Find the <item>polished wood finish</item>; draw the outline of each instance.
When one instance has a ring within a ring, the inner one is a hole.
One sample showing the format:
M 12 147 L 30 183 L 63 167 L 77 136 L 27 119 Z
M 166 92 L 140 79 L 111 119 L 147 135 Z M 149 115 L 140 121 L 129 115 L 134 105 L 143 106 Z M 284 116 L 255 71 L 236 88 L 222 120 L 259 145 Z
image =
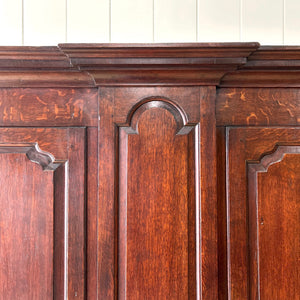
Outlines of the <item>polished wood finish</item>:
M 1 271 L 1 295 L 7 299 L 24 298 L 24 299 L 51 298 L 64 299 L 68 294 L 71 299 L 76 294 L 79 299 L 85 299 L 85 211 L 84 206 L 85 176 L 84 171 L 85 159 L 85 132 L 82 128 L 72 129 L 62 128 L 58 129 L 44 128 L 1 128 L 0 148 L 3 177 L 1 196 L 1 240 L 2 246 L 1 261 L 7 261 L 6 270 Z
M 226 126 L 230 125 L 247 126 L 255 125 L 266 126 L 300 126 L 300 100 L 299 89 L 291 88 L 275 88 L 271 89 L 255 88 L 225 88 L 219 90 L 216 106 L 217 121 L 218 125 Z
M 278 146 L 276 150 L 271 154 L 264 156 L 259 163 L 248 163 L 248 181 L 249 245 L 250 253 L 249 258 L 250 266 L 249 270 L 250 286 L 250 298 L 255 299 L 259 298 L 266 299 L 270 298 L 277 299 L 284 298 L 291 299 L 295 299 L 299 296 L 300 290 L 298 283 L 299 275 L 299 249 L 300 241 L 299 234 L 300 230 L 299 215 L 299 198 L 300 178 L 299 174 L 300 158 L 300 146 Z M 285 274 L 288 269 L 289 275 Z
M 299 295 L 294 284 L 297 280 L 297 264 L 294 257 L 300 252 L 297 243 L 299 239 L 299 229 L 296 224 L 291 231 L 287 231 L 289 219 L 292 224 L 299 223 L 299 216 L 296 211 L 299 210 L 299 190 L 292 188 L 294 183 L 297 187 L 298 178 L 292 175 L 299 172 L 299 158 L 300 132 L 299 128 L 228 128 L 226 138 L 227 148 L 226 169 L 227 203 L 227 257 L 228 291 L 229 297 L 243 299 L 259 299 L 259 293 L 267 298 L 272 297 L 286 298 L 290 295 Z M 289 271 L 289 280 L 281 282 L 280 271 L 286 265 L 290 265 L 295 264 Z M 281 163 L 282 150 L 287 153 L 296 153 L 288 158 L 289 166 L 284 163 L 286 159 Z M 263 275 L 260 282 L 257 276 L 258 268 L 256 263 L 257 259 Z M 291 185 L 285 182 L 286 176 L 292 176 Z M 267 165 L 278 162 L 278 163 L 267 170 Z M 295 241 L 295 247 L 290 246 L 290 239 Z M 281 146 L 271 155 L 278 144 L 287 146 Z M 276 286 L 275 282 L 280 281 L 280 288 Z M 262 172 L 267 171 L 266 173 L 256 175 L 257 171 Z M 262 251 L 262 256 L 258 258 L 258 251 Z M 257 229 L 260 237 L 258 241 Z M 292 256 L 285 255 L 283 251 Z M 277 253 L 270 257 L 271 253 Z M 277 172 L 273 171 L 277 167 Z M 285 250 L 280 250 L 282 246 Z M 249 167 L 247 171 L 247 162 Z
M 216 204 L 209 202 L 215 197 L 216 181 L 211 178 L 215 173 L 215 169 L 211 165 L 215 160 L 215 146 L 211 134 L 207 135 L 207 128 L 214 125 L 214 88 L 107 88 L 100 91 L 100 129 L 103 123 L 102 136 L 100 131 L 100 154 L 110 159 L 109 167 L 100 166 L 100 175 L 101 189 L 106 197 L 101 204 L 99 213 L 104 216 L 99 231 L 100 237 L 101 267 L 99 276 L 105 280 L 99 292 L 103 298 L 112 299 L 118 295 L 121 299 L 126 297 L 137 299 L 142 296 L 158 298 L 179 295 L 184 298 L 204 297 L 217 294 L 217 270 L 215 261 L 217 256 L 216 219 Z M 200 164 L 201 158 L 211 154 L 211 164 Z M 212 239 L 206 239 L 203 231 L 210 230 Z M 107 112 L 101 118 L 101 107 Z M 182 232 L 176 240 L 175 232 Z M 201 189 L 202 186 L 210 186 L 208 190 Z M 118 181 L 118 189 L 113 189 Z M 200 172 L 206 175 L 199 177 Z
M 183 44 L 61 44 L 57 47 L 0 47 L 0 145 L 1 175 L 0 255 L 3 262 L 0 272 L 0 294 L 7 299 L 212 299 L 299 299 L 299 172 L 300 142 L 299 127 L 300 47 L 260 47 L 258 43 L 188 43 Z

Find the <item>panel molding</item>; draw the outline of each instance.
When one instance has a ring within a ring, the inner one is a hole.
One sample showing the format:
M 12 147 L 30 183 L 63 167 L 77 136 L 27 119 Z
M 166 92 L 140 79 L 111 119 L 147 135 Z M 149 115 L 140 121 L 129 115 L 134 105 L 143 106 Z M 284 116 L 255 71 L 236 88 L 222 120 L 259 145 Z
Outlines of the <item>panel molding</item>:
M 258 192 L 257 194 L 258 186 L 257 179 L 258 173 L 267 173 L 270 166 L 281 162 L 284 158 L 286 154 L 300 154 L 300 145 L 276 145 L 271 153 L 263 154 L 259 161 L 247 161 L 248 175 L 248 219 L 249 259 L 249 287 L 250 299 L 260 299 L 260 268 L 259 234 L 258 232 L 259 228 L 258 203 Z
M 56 160 L 54 156 L 51 153 L 41 150 L 38 144 L 39 143 L 20 143 L 6 144 L 0 143 L 0 153 L 22 153 L 26 154 L 27 158 L 31 161 L 38 164 L 42 167 L 43 170 L 52 171 L 56 169 L 62 164 L 66 162 L 65 160 Z
M 167 98 L 159 96 L 155 96 L 146 98 L 137 103 L 128 114 L 126 123 L 129 125 L 125 127 L 121 125 L 120 127 L 124 129 L 127 133 L 138 134 L 138 123 L 141 116 L 144 112 L 150 109 L 155 108 L 160 108 L 165 109 L 171 113 L 175 119 L 177 126 L 177 133 L 181 132 L 188 122 L 188 118 L 183 110 L 176 104 Z
M 142 99 L 131 108 L 126 118 L 126 124 L 117 124 L 118 130 L 118 161 L 117 165 L 118 173 L 119 187 L 116 206 L 118 207 L 118 222 L 117 226 L 118 230 L 118 253 L 117 257 L 118 271 L 117 279 L 118 281 L 118 294 L 120 298 L 125 299 L 127 295 L 127 278 L 126 274 L 127 266 L 127 211 L 128 205 L 127 201 L 128 185 L 128 165 L 129 161 L 128 144 L 130 135 L 139 135 L 138 127 L 141 116 L 147 111 L 154 109 L 162 109 L 167 111 L 173 116 L 176 123 L 176 128 L 175 135 L 188 135 L 186 143 L 194 149 L 187 149 L 188 163 L 189 167 L 188 176 L 190 186 L 187 187 L 187 212 L 188 218 L 186 226 L 188 229 L 187 238 L 188 252 L 187 250 L 188 262 L 188 288 L 187 290 L 189 297 L 200 297 L 200 260 L 199 262 L 200 250 L 199 233 L 196 226 L 200 226 L 200 217 L 198 212 L 200 205 L 200 200 L 199 189 L 200 183 L 198 165 L 200 160 L 199 141 L 199 124 L 189 124 L 186 113 L 176 104 L 167 98 L 159 96 L 153 96 Z

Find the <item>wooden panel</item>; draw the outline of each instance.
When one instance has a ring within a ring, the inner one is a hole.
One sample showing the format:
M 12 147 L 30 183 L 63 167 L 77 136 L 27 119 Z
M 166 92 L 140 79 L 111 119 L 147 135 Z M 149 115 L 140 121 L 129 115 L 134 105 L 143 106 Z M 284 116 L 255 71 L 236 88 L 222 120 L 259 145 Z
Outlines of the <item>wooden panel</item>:
M 300 125 L 300 100 L 299 89 L 289 88 L 275 88 L 271 89 L 247 88 L 224 88 L 220 89 L 217 98 L 216 109 L 217 125 L 270 125 L 274 126 L 283 125 Z
M 113 299 L 117 295 L 122 299 L 126 297 L 134 299 L 145 298 L 174 298 L 217 297 L 217 247 L 216 224 L 216 179 L 215 118 L 214 111 L 215 87 L 171 88 L 145 88 L 106 88 L 100 90 L 100 128 L 99 149 L 100 159 L 105 156 L 105 163 L 99 165 L 99 221 L 98 230 L 99 250 L 98 260 L 99 280 L 98 296 L 107 299 Z
M 300 203 L 299 199 L 300 191 L 300 146 L 279 146 L 274 153 L 263 157 L 259 163 L 249 163 L 248 168 L 249 226 L 250 270 L 249 268 L 250 286 L 250 298 L 253 299 L 296 299 L 300 295 L 299 280 L 299 271 L 300 221 Z
M 259 42 L 264 45 L 283 44 L 283 4 L 282 0 L 270 0 L 260 1 L 244 0 L 243 3 L 241 19 L 242 17 L 242 41 L 250 41 L 255 40 Z
M 0 1 L 0 45 L 22 45 L 22 0 L 12 0 L 10 1 Z
M 24 3 L 24 23 L 23 27 L 24 33 L 24 45 L 55 45 L 60 42 L 66 41 L 66 5 L 65 1 L 57 0 L 48 1 L 30 0 L 26 0 Z
M 300 5 L 299 1 L 295 0 L 287 0 L 289 1 L 284 1 L 285 9 L 284 13 L 285 11 L 284 20 L 285 20 L 284 27 L 284 44 L 289 45 L 299 45 L 299 32 L 298 30 L 300 26 L 300 21 L 298 17 L 296 12 L 300 12 Z
M 198 1 L 198 17 L 197 15 L 198 23 L 198 41 L 205 42 L 236 42 L 240 41 L 240 1 L 238 0 L 223 1 L 217 0 L 205 0 L 203 1 Z
M 116 267 L 117 262 L 116 255 L 117 251 L 116 244 L 117 239 L 116 237 L 117 229 L 115 225 L 117 216 L 116 195 L 117 178 L 115 174 L 116 166 L 115 139 L 115 134 L 116 130 L 114 120 L 114 89 L 103 88 L 99 90 L 99 114 L 100 118 L 99 125 L 99 144 L 98 149 L 99 153 L 99 203 L 97 212 L 98 216 L 98 250 L 97 254 L 98 274 L 98 286 L 97 293 L 99 299 L 116 299 L 117 294 L 116 281 L 117 272 Z M 104 161 L 106 163 L 100 163 Z
M 227 128 L 227 156 L 226 160 L 227 170 L 226 182 L 227 190 L 227 263 L 228 285 L 228 295 L 233 299 L 256 299 L 255 287 L 260 286 L 261 298 L 277 298 L 290 299 L 289 295 L 297 295 L 296 286 L 292 284 L 298 281 L 294 266 L 288 274 L 289 285 L 285 280 L 279 283 L 281 278 L 280 271 L 295 260 L 296 250 L 291 248 L 299 239 L 299 231 L 295 226 L 288 229 L 295 222 L 299 223 L 299 203 L 296 204 L 299 191 L 297 186 L 299 169 L 299 155 L 286 156 L 283 161 L 269 167 L 268 173 L 258 173 L 257 189 L 252 188 L 251 179 L 247 172 L 247 162 L 264 163 L 261 158 L 274 151 L 276 145 L 296 146 L 300 144 L 300 128 Z M 259 260 L 262 276 L 258 282 L 254 275 L 255 255 L 255 246 L 263 253 Z M 255 243 L 256 230 L 252 227 L 259 223 L 259 242 Z M 284 256 L 285 251 L 292 256 Z M 256 200 L 257 211 L 253 206 Z M 298 206 L 296 211 L 292 212 L 296 205 Z M 274 162 L 278 160 L 271 156 Z M 249 180 L 249 191 L 247 186 Z M 249 196 L 249 207 L 247 200 Z M 287 235 L 283 237 L 284 231 Z M 281 289 L 280 294 L 277 287 Z M 270 276 L 274 276 L 271 281 Z M 271 282 L 275 286 L 270 286 Z
M 67 33 L 66 42 L 79 42 L 83 43 L 100 42 L 109 42 L 109 28 L 110 22 L 109 1 L 107 0 L 98 1 L 92 0 L 86 0 L 83 5 L 82 1 L 78 0 L 67 0 Z M 62 42 L 63 40 L 58 41 Z
M 87 167 L 86 171 L 87 181 L 87 218 L 86 222 L 87 230 L 87 234 L 86 238 L 87 242 L 87 272 L 86 276 L 87 288 L 87 299 L 97 299 L 97 269 L 97 217 L 98 195 L 98 183 L 99 185 L 98 174 L 98 128 L 87 128 Z
M 183 129 L 178 112 L 158 101 L 153 101 L 146 104 L 133 114 L 132 121 L 139 123 L 133 128 L 120 129 L 120 150 L 119 162 L 120 166 L 119 203 L 119 294 L 122 299 L 127 298 L 133 299 L 146 298 L 189 298 L 196 298 L 196 264 L 195 260 L 196 242 L 195 219 L 198 223 L 195 207 L 197 201 L 195 193 L 195 177 L 193 169 L 195 168 L 195 152 L 194 145 L 197 141 L 197 129 L 190 134 L 176 135 L 177 130 Z M 136 134 L 129 134 L 136 131 Z
M 14 89 L 0 89 L 0 125 L 5 126 L 85 126 L 83 125 L 97 126 L 98 119 L 97 114 L 97 90 L 89 89 L 44 89 L 40 88 L 34 89 Z
M 197 13 L 196 0 L 188 0 L 184 2 L 176 0 L 154 0 L 154 42 L 180 42 L 178 41 L 186 42 L 195 42 L 197 37 L 196 34 L 196 21 Z
M 153 0 L 136 0 L 126 1 L 118 0 L 116 1 L 112 1 L 111 6 L 111 42 L 153 42 Z
M 1 282 L 0 289 L 1 297 L 8 299 L 53 299 L 53 194 L 53 176 L 52 172 L 44 172 L 40 166 L 29 161 L 25 154 L 1 154 L 0 155 L 1 174 L 0 205 L 1 212 L 0 223 L 0 232 L 1 240 L 0 255 L 1 265 L 0 274 Z
M 0 218 L 1 242 L 1 261 L 7 262 L 6 267 L 0 271 L 1 293 L 5 298 L 42 299 L 85 299 L 85 170 L 85 132 L 83 128 L 62 129 L 24 128 L 0 128 L 0 145 L 1 173 L 1 209 L 3 213 Z
M 226 197 L 226 127 L 217 127 L 216 133 L 217 141 L 217 204 L 218 216 L 217 214 L 218 238 L 218 300 L 228 300 L 228 287 L 227 264 L 227 232 Z

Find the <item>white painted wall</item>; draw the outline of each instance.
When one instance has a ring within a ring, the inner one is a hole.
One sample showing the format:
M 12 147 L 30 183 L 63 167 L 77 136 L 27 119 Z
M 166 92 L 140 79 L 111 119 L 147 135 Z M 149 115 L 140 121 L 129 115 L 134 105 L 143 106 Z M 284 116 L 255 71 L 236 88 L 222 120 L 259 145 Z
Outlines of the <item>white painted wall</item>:
M 300 0 L 83 0 L 0 0 L 0 45 L 55 45 L 66 42 L 90 42 L 94 43 L 115 42 L 205 42 L 234 42 L 257 41 L 264 45 L 300 45 Z

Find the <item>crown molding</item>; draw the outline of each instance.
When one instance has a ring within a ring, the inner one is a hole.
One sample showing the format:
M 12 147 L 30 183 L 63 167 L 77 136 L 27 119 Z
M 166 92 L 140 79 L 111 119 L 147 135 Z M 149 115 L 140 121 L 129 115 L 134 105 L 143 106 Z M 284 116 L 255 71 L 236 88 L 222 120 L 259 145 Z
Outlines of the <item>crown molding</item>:
M 223 87 L 289 87 L 300 87 L 300 46 L 261 46 L 257 43 L 185 43 L 179 44 L 171 43 L 169 44 L 60 44 L 56 47 L 0 47 L 0 87 L 86 87 L 109 86 L 174 86 L 211 85 Z
M 247 63 L 237 69 L 237 70 L 229 72 L 223 77 L 220 83 L 220 87 L 300 87 L 300 47 L 296 46 L 262 46 L 252 53 L 247 59 Z

